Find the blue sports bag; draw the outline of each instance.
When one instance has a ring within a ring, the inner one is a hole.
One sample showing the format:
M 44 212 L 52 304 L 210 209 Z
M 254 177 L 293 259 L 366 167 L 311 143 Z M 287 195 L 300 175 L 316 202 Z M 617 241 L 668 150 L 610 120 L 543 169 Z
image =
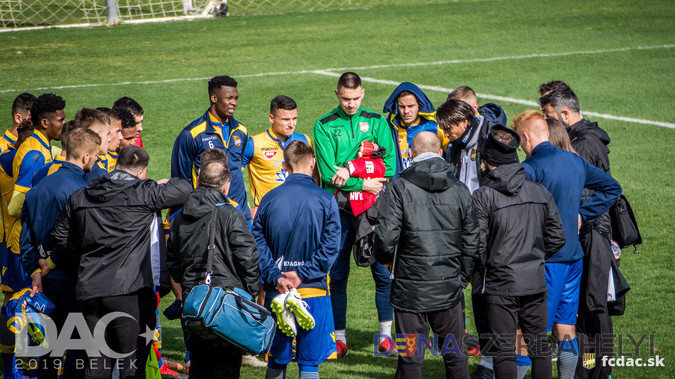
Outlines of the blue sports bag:
M 268 310 L 254 302 L 251 295 L 239 288 L 229 290 L 218 287 L 211 286 L 212 259 L 215 248 L 214 237 L 216 208 L 213 212 L 211 224 L 208 249 L 207 268 L 205 283 L 193 287 L 184 301 L 182 317 L 188 327 L 203 338 L 214 340 L 223 340 L 245 352 L 253 354 L 268 353 L 276 328 L 276 324 L 274 318 Z

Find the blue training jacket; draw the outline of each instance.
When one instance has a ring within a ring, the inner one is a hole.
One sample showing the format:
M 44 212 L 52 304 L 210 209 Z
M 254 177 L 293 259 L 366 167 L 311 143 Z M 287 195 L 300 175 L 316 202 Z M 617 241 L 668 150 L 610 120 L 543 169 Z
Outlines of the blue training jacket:
M 222 124 L 211 121 L 208 109 L 202 116 L 185 127 L 175 140 L 171 161 L 171 176 L 185 179 L 191 182 L 195 188 L 198 171 L 200 167 L 200 157 L 203 152 L 210 149 L 217 148 L 226 152 L 228 157 L 228 165 L 232 176 L 230 188 L 227 196 L 238 204 L 247 220 L 251 220 L 251 214 L 248 204 L 242 169 L 244 154 L 249 137 L 246 127 L 231 117 Z
M 289 175 L 285 182 L 265 195 L 262 199 L 257 211 L 252 230 L 260 255 L 259 261 L 261 275 L 267 290 L 274 291 L 278 279 L 283 276 L 281 272 L 296 271 L 302 282 L 299 288 L 309 287 L 327 290 L 327 274 L 338 256 L 341 229 L 338 209 L 335 197 L 318 186 L 310 176 L 298 173 Z
M 560 149 L 554 146 L 549 142 L 543 142 L 535 147 L 530 158 L 521 163 L 525 169 L 527 179 L 543 184 L 553 196 L 564 226 L 566 243 L 559 251 L 545 262 L 550 263 L 571 262 L 582 258 L 584 254 L 578 235 L 578 214 L 585 221 L 599 216 L 611 207 L 620 195 L 622 190 L 618 182 L 601 170 L 591 165 L 578 155 Z M 582 204 L 581 200 L 584 187 L 597 191 Z
M 68 162 L 62 162 L 62 166 L 57 171 L 41 180 L 27 192 L 21 213 L 22 227 L 20 238 L 21 262 L 24 269 L 29 275 L 39 268 L 38 261 L 41 257 L 38 246 L 42 245 L 49 236 L 50 229 L 71 195 L 80 188 L 85 187 L 88 183 L 85 177 L 85 173 L 80 167 Z M 70 270 L 60 266 L 52 270 L 45 279 L 53 279 L 68 280 L 75 283 L 77 279 L 77 266 L 73 266 Z

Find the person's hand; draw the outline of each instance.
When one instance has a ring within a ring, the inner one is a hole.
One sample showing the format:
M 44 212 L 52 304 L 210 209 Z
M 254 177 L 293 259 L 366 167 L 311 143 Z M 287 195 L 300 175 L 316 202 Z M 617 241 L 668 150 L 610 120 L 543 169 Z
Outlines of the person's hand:
M 301 279 L 298 277 L 297 272 L 293 271 L 288 271 L 290 272 L 282 272 L 285 276 L 287 280 L 289 280 L 292 286 L 292 288 L 298 288 L 298 287 L 301 283 Z
M 41 275 L 42 277 L 46 277 L 50 272 L 51 270 L 48 265 L 46 259 L 39 259 L 39 264 L 41 271 Z
M 156 182 L 159 184 L 164 184 L 168 182 L 170 180 L 168 179 L 164 178 L 166 179 L 161 179 Z
M 343 167 L 334 166 L 337 170 L 333 177 L 331 178 L 331 182 L 334 186 L 339 187 L 340 187 L 344 186 L 346 182 L 350 177 L 349 171 L 347 168 Z
M 29 297 L 33 297 L 37 292 L 42 292 L 42 273 L 40 272 L 36 272 L 31 276 L 32 280 L 32 290 Z
M 285 293 L 292 289 L 293 287 L 290 281 L 284 277 L 280 277 L 277 282 L 277 284 L 276 288 L 279 293 Z
M 381 191 L 386 180 L 385 178 L 374 178 L 372 179 L 368 179 L 364 180 L 362 188 L 362 190 L 376 195 Z
M 255 216 L 257 212 L 258 207 L 255 207 L 251 208 L 251 219 L 254 220 L 255 218 Z
M 582 225 L 582 219 L 580 214 L 578 214 L 578 234 L 580 231 L 580 229 Z

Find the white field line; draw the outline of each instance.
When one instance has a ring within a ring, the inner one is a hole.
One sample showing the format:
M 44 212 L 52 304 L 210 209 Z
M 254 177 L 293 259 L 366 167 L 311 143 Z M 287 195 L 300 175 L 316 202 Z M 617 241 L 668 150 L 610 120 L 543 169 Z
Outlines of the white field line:
M 583 114 L 590 116 L 606 119 L 629 122 L 648 125 L 652 125 L 674 129 L 675 129 L 675 124 L 671 123 L 632 118 L 599 113 L 583 110 Z M 535 107 L 539 107 L 538 103 L 534 101 L 520 99 L 487 94 L 477 93 L 476 95 L 481 98 L 490 100 L 513 103 Z M 361 81 L 387 85 L 398 86 L 400 82 L 365 77 L 361 77 Z M 422 89 L 432 91 L 448 94 L 454 89 L 435 86 L 423 85 L 417 85 Z M 336 73 L 323 70 L 318 70 L 313 72 L 316 74 L 334 77 L 340 77 L 341 73 Z
M 557 53 L 539 54 L 458 60 L 382 65 L 346 68 L 328 68 L 320 70 L 308 70 L 260 73 L 234 76 L 239 78 L 310 74 L 315 74 L 339 77 L 341 74 L 330 71 L 362 70 L 384 68 L 428 66 L 432 65 L 455 64 L 509 60 L 589 54 L 597 54 L 630 51 L 634 50 L 667 49 L 675 47 L 675 43 L 665 45 L 642 46 L 589 51 L 577 51 Z M 200 77 L 198 78 L 182 78 L 152 81 L 130 82 L 88 84 L 41 87 L 23 90 L 6 89 L 0 90 L 0 93 L 65 89 L 87 88 L 111 86 L 144 85 L 194 81 L 202 81 L 210 79 L 210 77 Z M 675 124 L 671 123 L 655 121 L 603 114 L 594 112 L 584 111 L 585 115 L 614 120 L 671 128 L 675 128 Z M 539 106 L 536 102 L 532 101 L 487 94 L 476 93 L 479 97 L 491 100 L 508 102 L 530 106 Z M 362 77 L 363 81 L 388 85 L 398 85 L 398 82 Z M 448 93 L 453 89 L 434 86 L 419 85 L 420 88 L 433 91 Z

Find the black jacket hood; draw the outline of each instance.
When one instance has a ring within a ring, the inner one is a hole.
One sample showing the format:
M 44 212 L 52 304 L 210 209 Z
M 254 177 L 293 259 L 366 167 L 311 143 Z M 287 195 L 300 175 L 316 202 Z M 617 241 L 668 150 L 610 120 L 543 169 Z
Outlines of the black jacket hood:
M 438 192 L 446 190 L 454 186 L 457 180 L 452 172 L 453 167 L 442 159 L 433 158 L 414 163 L 399 175 L 419 187 L 431 192 Z
M 86 188 L 86 193 L 91 201 L 97 203 L 105 203 L 117 196 L 128 188 L 137 184 L 141 180 L 137 177 L 122 170 L 113 170 L 113 171 L 98 178 L 89 183 Z
M 610 138 L 608 134 L 603 129 L 598 126 L 597 122 L 592 122 L 586 119 L 582 119 L 582 120 L 572 125 L 568 128 L 570 139 L 573 139 L 579 136 L 586 134 L 591 134 L 597 137 L 604 145 L 608 145 L 610 142 Z
M 511 164 L 503 165 L 491 170 L 487 176 L 483 180 L 482 185 L 492 188 L 508 196 L 516 196 L 521 189 L 526 178 L 524 168 L 518 163 L 513 163 Z
M 229 201 L 225 194 L 217 189 L 201 187 L 198 187 L 191 192 L 183 208 L 183 216 L 189 219 L 199 219 L 213 210 L 216 204 L 223 203 L 228 203 Z

